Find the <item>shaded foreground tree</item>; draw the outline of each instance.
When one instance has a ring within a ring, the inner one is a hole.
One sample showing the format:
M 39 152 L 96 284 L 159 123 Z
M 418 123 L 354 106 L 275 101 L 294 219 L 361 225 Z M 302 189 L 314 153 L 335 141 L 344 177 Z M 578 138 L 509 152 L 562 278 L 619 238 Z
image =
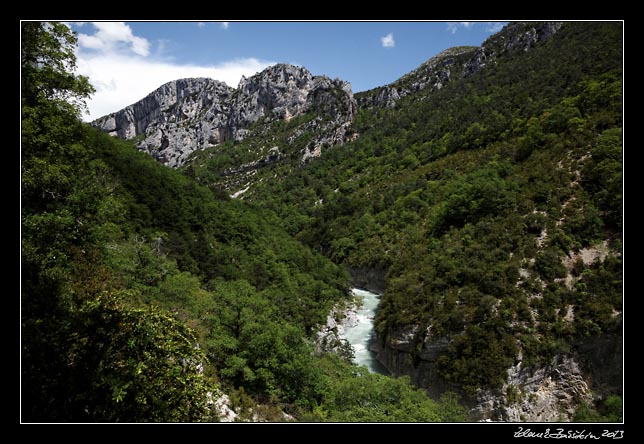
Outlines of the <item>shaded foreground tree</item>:
M 23 22 L 21 26 L 21 154 L 22 203 L 21 368 L 21 421 L 192 421 L 206 419 L 206 383 L 201 370 L 207 359 L 196 346 L 196 340 L 185 326 L 156 309 L 138 307 L 132 302 L 138 299 L 132 290 L 119 289 L 104 263 L 99 241 L 114 218 L 113 180 L 106 165 L 95 159 L 85 144 L 85 131 L 79 117 L 84 107 L 83 100 L 94 91 L 87 78 L 73 74 L 75 59 L 73 51 L 76 39 L 68 27 L 59 23 Z

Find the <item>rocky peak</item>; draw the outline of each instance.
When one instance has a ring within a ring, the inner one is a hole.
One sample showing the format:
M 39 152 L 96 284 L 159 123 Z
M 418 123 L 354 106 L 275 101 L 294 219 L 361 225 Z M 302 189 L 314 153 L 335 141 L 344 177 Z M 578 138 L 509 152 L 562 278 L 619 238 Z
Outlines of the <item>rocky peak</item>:
M 247 132 L 247 128 L 253 123 L 262 118 L 288 120 L 307 111 L 310 106 L 307 99 L 314 86 L 314 78 L 310 72 L 304 68 L 286 64 L 279 64 L 270 67 L 251 77 L 242 79 L 232 100 L 229 126 L 232 131 L 231 137 L 237 140 L 243 139 Z
M 287 120 L 310 111 L 325 113 L 334 124 L 323 127 L 325 134 L 320 136 L 320 140 L 312 140 L 311 148 L 303 154 L 303 158 L 318 155 L 320 146 L 325 143 L 342 143 L 348 126 L 352 120 L 356 110 L 356 104 L 349 83 L 322 76 L 314 76 L 305 68 L 287 64 L 278 64 L 248 78 L 242 77 L 236 90 L 220 82 L 210 79 L 180 79 L 165 84 L 142 100 L 119 111 L 96 120 L 92 124 L 115 136 L 127 139 L 141 138 L 136 146 L 171 167 L 181 166 L 193 151 L 206 148 L 231 139 L 239 141 L 248 136 L 250 127 L 262 118 L 268 121 L 279 119 Z
M 478 48 L 472 57 L 467 61 L 463 67 L 462 76 L 466 77 L 479 71 L 489 63 L 493 63 L 500 55 L 510 54 L 527 51 L 531 49 L 538 43 L 547 40 L 559 30 L 563 23 L 561 22 L 515 22 L 509 24 L 500 32 L 492 36 L 485 41 L 482 46 Z
M 187 78 L 172 81 L 163 85 L 141 100 L 119 111 L 97 119 L 92 124 L 114 136 L 126 139 L 139 138 L 138 148 L 150 154 L 162 162 L 171 166 L 180 166 L 191 152 L 222 140 L 218 128 L 225 124 L 229 107 L 227 101 L 234 90 L 222 82 L 206 78 Z
M 410 94 L 420 92 L 429 93 L 440 89 L 453 79 L 470 76 L 484 68 L 487 64 L 494 63 L 499 56 L 512 53 L 528 51 L 537 44 L 548 39 L 561 28 L 563 22 L 518 22 L 509 24 L 500 31 L 489 38 L 479 47 L 470 47 L 466 46 L 447 49 L 433 57 L 413 71 L 390 84 L 359 94 L 358 101 L 360 107 L 394 107 L 398 100 Z
M 361 96 L 358 104 L 362 107 L 382 106 L 392 108 L 400 98 L 422 90 L 434 91 L 440 89 L 451 80 L 453 71 L 459 76 L 464 57 L 474 52 L 477 47 L 462 46 L 450 48 L 438 54 L 422 64 L 418 68 L 402 77 L 393 83 L 384 87 L 377 88 Z
M 521 23 L 511 23 L 507 25 L 505 34 L 498 34 L 498 38 L 503 42 L 503 46 L 506 51 L 514 52 L 519 51 L 526 51 L 533 47 L 540 42 L 546 40 L 556 33 L 562 26 L 564 22 L 554 22 Z
M 272 111 L 277 115 L 290 109 L 295 113 L 302 109 L 314 78 L 309 71 L 304 68 L 285 64 L 279 64 L 270 67 L 259 73 L 249 78 L 243 78 L 240 82 L 232 105 L 236 105 L 251 100 L 262 105 L 260 112 Z
M 115 136 L 126 139 L 130 139 L 144 133 L 146 128 L 162 114 L 181 119 L 188 110 L 184 107 L 176 107 L 178 103 L 194 104 L 198 102 L 207 102 L 230 93 L 231 89 L 223 83 L 215 80 L 204 78 L 189 78 L 175 80 L 164 84 L 141 100 L 119 111 L 100 118 L 94 121 L 93 124 Z

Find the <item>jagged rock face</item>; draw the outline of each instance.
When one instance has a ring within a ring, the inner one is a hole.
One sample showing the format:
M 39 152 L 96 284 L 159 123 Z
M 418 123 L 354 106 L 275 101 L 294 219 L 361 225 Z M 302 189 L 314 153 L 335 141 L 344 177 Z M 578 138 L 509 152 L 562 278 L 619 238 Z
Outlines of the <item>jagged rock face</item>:
M 506 50 L 511 52 L 522 51 L 527 51 L 536 44 L 549 38 L 557 32 L 562 26 L 563 22 L 542 22 L 537 24 L 523 23 L 512 23 L 508 25 L 506 34 L 497 34 L 496 37 L 502 40 L 506 39 L 503 45 Z
M 593 399 L 593 392 L 602 394 L 602 388 L 608 393 L 621 385 L 621 337 L 611 335 L 589 338 L 579 342 L 569 354 L 556 356 L 550 363 L 525 367 L 521 353 L 517 357 L 514 365 L 509 368 L 502 388 L 481 390 L 473 397 L 466 396 L 457 385 L 448 383 L 440 377 L 438 370 L 438 359 L 448 349 L 450 338 L 444 337 L 423 341 L 419 350 L 416 340 L 420 329 L 416 326 L 406 328 L 388 332 L 385 342 L 376 344 L 377 359 L 394 375 L 409 375 L 413 384 L 426 390 L 432 398 L 437 399 L 446 391 L 462 392 L 464 403 L 470 408 L 470 420 L 475 421 L 487 420 L 517 422 L 555 422 L 572 420 L 576 409 L 583 402 L 590 403 Z
M 314 85 L 307 99 L 307 106 L 318 113 L 318 117 L 307 124 L 312 132 L 317 135 L 303 151 L 302 162 L 310 158 L 320 156 L 323 147 L 340 144 L 349 139 L 348 130 L 357 111 L 357 103 L 351 91 L 351 85 L 347 82 L 337 79 L 332 80 L 326 77 L 316 77 L 314 81 Z
M 243 76 L 231 104 L 231 110 L 229 126 L 235 130 L 247 128 L 262 117 L 280 118 L 286 120 L 301 114 L 307 110 L 307 99 L 313 87 L 313 76 L 305 68 L 281 64 L 248 79 Z
M 248 136 L 250 127 L 262 118 L 268 121 L 278 119 L 287 120 L 310 111 L 317 111 L 321 116 L 309 123 L 319 134 L 302 155 L 303 160 L 320 154 L 322 145 L 335 145 L 344 141 L 347 129 L 353 119 L 357 106 L 349 84 L 340 80 L 332 80 L 323 76 L 314 76 L 304 68 L 279 63 L 249 78 L 242 78 L 237 90 L 213 79 L 181 79 L 165 84 L 142 100 L 119 111 L 96 120 L 91 124 L 115 136 L 126 139 L 141 138 L 136 146 L 170 167 L 182 166 L 192 152 L 232 139 L 238 141 Z
M 138 148 L 150 154 L 161 162 L 171 166 L 180 166 L 191 152 L 222 141 L 222 134 L 220 129 L 226 125 L 229 107 L 228 100 L 234 90 L 221 82 L 204 78 L 176 80 L 165 84 L 140 101 L 117 112 L 96 120 L 92 124 L 115 136 L 125 139 L 142 138 L 137 144 Z
M 503 31 L 492 36 L 479 47 L 457 47 L 446 50 L 428 60 L 418 68 L 389 85 L 371 90 L 359 95 L 358 102 L 360 107 L 384 107 L 393 108 L 398 100 L 410 94 L 420 91 L 432 92 L 442 88 L 453 79 L 470 76 L 478 72 L 490 63 L 494 63 L 497 57 L 503 54 L 528 51 L 538 43 L 546 40 L 559 30 L 563 22 L 542 22 L 538 23 L 511 23 L 506 26 Z
M 471 411 L 471 416 L 473 420 L 489 419 L 512 422 L 555 422 L 572 420 L 575 410 L 580 402 L 590 403 L 593 398 L 592 392 L 585 380 L 578 356 L 572 354 L 564 356 L 557 356 L 551 365 L 546 365 L 523 368 L 520 354 L 516 364 L 508 369 L 506 380 L 501 390 L 483 390 L 478 393 L 475 407 Z
M 478 48 L 471 58 L 464 64 L 462 72 L 462 76 L 467 77 L 479 71 L 490 63 L 494 63 L 496 58 L 500 55 L 507 53 L 526 52 L 538 43 L 548 39 L 558 31 L 562 25 L 562 22 L 542 22 L 540 23 L 511 23 L 505 27 L 504 32 L 496 34 L 486 40 L 482 46 Z
M 354 286 L 365 289 L 376 294 L 383 294 L 385 291 L 385 281 L 386 271 L 385 269 L 363 268 L 349 268 L 347 268 Z
M 229 137 L 235 140 L 241 140 L 248 135 L 248 128 L 254 123 L 263 118 L 269 121 L 277 119 L 287 120 L 310 111 L 318 113 L 317 117 L 303 126 L 295 133 L 294 138 L 307 131 L 316 134 L 302 154 L 302 160 L 319 156 L 324 145 L 331 146 L 343 143 L 346 139 L 347 131 L 357 110 L 357 105 L 352 93 L 350 83 L 337 79 L 332 80 L 325 76 L 312 76 L 310 72 L 304 68 L 291 65 L 281 64 L 270 68 L 248 79 L 243 78 L 232 100 L 229 124 L 230 132 Z
M 441 355 L 447 351 L 451 338 L 445 337 L 437 338 L 433 341 L 425 340 L 418 352 L 416 338 L 419 332 L 419 328 L 416 324 L 408 327 L 388 332 L 384 344 L 377 340 L 373 348 L 379 361 L 395 376 L 408 375 L 415 386 L 425 389 L 430 397 L 438 399 L 442 393 L 448 390 L 459 392 L 459 387 L 449 383 L 440 377 L 438 371 L 438 361 Z
M 407 74 L 392 84 L 372 90 L 366 94 L 362 94 L 359 99 L 359 106 L 367 108 L 375 106 L 393 108 L 398 100 L 408 95 L 422 90 L 433 91 L 441 89 L 453 76 L 460 77 L 464 60 L 476 51 L 476 47 L 454 47 L 446 50 L 433 57 L 413 71 Z

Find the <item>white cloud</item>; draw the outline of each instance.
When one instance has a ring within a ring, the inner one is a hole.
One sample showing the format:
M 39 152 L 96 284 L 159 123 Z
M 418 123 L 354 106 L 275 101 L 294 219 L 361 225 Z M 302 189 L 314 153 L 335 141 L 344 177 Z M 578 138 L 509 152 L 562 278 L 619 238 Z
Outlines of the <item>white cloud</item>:
M 87 102 L 90 114 L 84 117 L 87 122 L 102 116 L 119 110 L 141 99 L 163 84 L 175 79 L 193 77 L 207 77 L 222 81 L 233 87 L 237 87 L 242 75 L 248 77 L 275 63 L 273 62 L 251 58 L 237 59 L 214 65 L 205 66 L 193 65 L 181 65 L 166 61 L 156 61 L 130 55 L 116 54 L 84 55 L 80 53 L 78 59 L 78 72 L 89 77 L 90 81 L 96 88 L 96 92 Z
M 393 33 L 390 33 L 385 36 L 381 37 L 381 41 L 382 47 L 386 48 L 390 48 L 395 47 L 395 41 L 393 35 Z
M 72 25 L 74 25 L 78 27 L 82 27 L 83 26 L 87 23 L 85 22 L 60 22 L 62 23 L 67 26 L 67 27 L 71 29 L 72 27 Z
M 242 58 L 211 65 L 177 64 L 166 52 L 172 41 L 165 39 L 158 39 L 154 53 L 150 54 L 150 44 L 147 39 L 134 35 L 131 28 L 123 22 L 97 22 L 92 24 L 97 32 L 93 34 L 79 34 L 78 38 L 77 59 L 78 73 L 87 76 L 97 92 L 87 101 L 89 115 L 84 117 L 87 122 L 119 110 L 141 99 L 165 83 L 181 78 L 198 77 L 206 77 L 224 82 L 232 87 L 237 87 L 242 76 L 249 77 L 276 62 L 252 58 Z
M 78 35 L 78 44 L 80 48 L 90 49 L 104 51 L 113 51 L 119 49 L 123 49 L 123 43 L 126 50 L 130 50 L 136 54 L 142 56 L 147 56 L 149 53 L 149 43 L 145 38 L 139 37 L 134 35 L 130 27 L 123 22 L 93 22 L 92 24 L 97 31 L 92 35 L 82 33 Z
M 156 59 L 161 60 L 161 59 L 166 60 L 171 60 L 175 58 L 171 54 L 172 50 L 176 48 L 176 44 L 172 41 L 168 39 L 161 38 L 156 40 L 156 48 L 152 56 Z
M 197 22 L 196 24 L 199 28 L 203 28 L 205 26 L 205 22 Z
M 227 30 L 229 28 L 230 22 L 224 21 L 225 22 L 221 22 L 221 27 L 225 30 Z
M 459 28 L 463 27 L 465 28 L 469 28 L 474 25 L 474 22 L 469 22 L 465 21 L 467 22 L 450 22 L 447 24 L 447 28 L 453 35 L 457 32 Z

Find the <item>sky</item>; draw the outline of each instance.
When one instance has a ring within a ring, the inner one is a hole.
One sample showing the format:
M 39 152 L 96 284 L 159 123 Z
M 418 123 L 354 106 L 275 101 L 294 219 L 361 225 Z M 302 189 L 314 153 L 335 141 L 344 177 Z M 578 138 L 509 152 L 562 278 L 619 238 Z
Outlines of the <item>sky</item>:
M 305 67 L 314 75 L 325 75 L 350 82 L 354 93 L 391 83 L 443 50 L 455 46 L 468 45 L 479 46 L 492 34 L 500 30 L 507 22 L 65 22 L 77 35 L 77 73 L 88 76 L 97 92 L 87 101 L 89 112 L 83 119 L 88 121 L 121 109 L 141 99 L 168 81 L 189 77 L 210 77 L 236 88 L 242 75 L 248 77 L 275 63 L 289 63 Z

